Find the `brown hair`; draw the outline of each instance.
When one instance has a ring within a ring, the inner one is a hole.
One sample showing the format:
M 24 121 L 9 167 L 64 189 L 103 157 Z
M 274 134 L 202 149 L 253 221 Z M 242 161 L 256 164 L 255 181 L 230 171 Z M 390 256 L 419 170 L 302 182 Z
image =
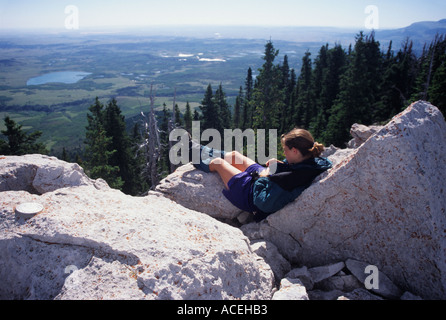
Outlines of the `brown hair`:
M 296 128 L 285 134 L 282 135 L 281 140 L 282 145 L 286 145 L 290 149 L 295 148 L 299 150 L 304 157 L 310 155 L 313 157 L 319 157 L 324 150 L 324 147 L 321 143 L 315 142 L 313 137 L 309 131 L 302 129 Z

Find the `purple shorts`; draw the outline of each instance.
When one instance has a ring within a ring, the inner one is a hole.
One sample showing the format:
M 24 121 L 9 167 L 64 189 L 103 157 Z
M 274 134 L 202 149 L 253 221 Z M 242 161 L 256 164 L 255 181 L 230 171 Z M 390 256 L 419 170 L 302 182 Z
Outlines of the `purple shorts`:
M 252 183 L 253 177 L 251 174 L 256 172 L 259 173 L 266 168 L 258 164 L 253 164 L 244 171 L 236 175 L 229 180 L 228 183 L 229 190 L 224 189 L 223 192 L 224 196 L 235 206 L 241 210 L 252 213 L 257 211 L 257 208 L 253 205 L 252 188 Z

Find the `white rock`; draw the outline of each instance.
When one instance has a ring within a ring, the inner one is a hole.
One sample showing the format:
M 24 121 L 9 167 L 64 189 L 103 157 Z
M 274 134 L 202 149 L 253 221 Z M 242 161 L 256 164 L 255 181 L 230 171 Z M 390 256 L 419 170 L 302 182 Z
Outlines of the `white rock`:
M 243 225 L 244 224 L 248 224 L 248 223 L 253 221 L 253 215 L 250 213 L 243 211 L 237 216 L 237 221 Z
M 270 242 L 266 241 L 259 241 L 251 243 L 251 247 L 254 252 L 261 257 L 264 258 L 265 262 L 270 266 L 273 272 L 278 283 L 284 276 L 287 273 L 291 270 L 291 266 L 289 262 L 280 254 L 275 245 Z
M 345 292 L 338 290 L 331 290 L 327 291 L 319 290 L 312 290 L 314 291 L 309 291 L 308 294 L 310 300 L 337 300 L 337 299 L 345 294 Z M 341 299 L 341 300 L 345 300 L 344 299 Z M 346 300 L 348 300 L 349 299 L 345 299 Z
M 384 299 L 380 297 L 371 293 L 368 290 L 361 288 L 357 289 L 356 289 L 351 292 L 346 293 L 342 296 L 338 297 L 337 301 L 338 300 L 359 300 L 363 301 L 368 300 L 382 300 Z
M 339 164 L 346 158 L 356 151 L 352 148 L 341 149 L 332 145 L 329 147 L 325 148 L 324 152 L 320 155 L 323 157 L 326 157 L 332 162 L 333 166 L 337 166 Z M 316 178 L 314 182 L 316 182 L 320 180 L 319 178 Z
M 269 266 L 253 252 L 248 240 L 240 230 L 218 221 L 204 214 L 185 208 L 170 200 L 152 193 L 145 197 L 132 197 L 110 188 L 98 190 L 94 184 L 63 188 L 72 175 L 55 167 L 51 172 L 61 172 L 64 177 L 60 179 L 50 174 L 54 190 L 41 195 L 17 190 L 1 192 L 0 229 L 0 299 L 212 299 L 271 299 L 274 283 L 274 276 Z M 14 209 L 17 204 L 23 202 L 39 202 L 45 207 L 43 211 L 26 221 L 15 216 Z M 25 156 L 25 164 L 16 168 L 27 168 L 28 172 L 39 171 L 39 167 L 52 168 L 57 161 L 43 157 L 39 161 L 34 157 L 37 164 L 31 171 Z M 8 165 L 10 175 L 19 172 Z M 18 163 L 21 159 L 5 160 Z M 86 181 L 84 176 L 74 181 Z
M 295 268 L 285 275 L 286 278 L 297 279 L 299 279 L 308 291 L 312 290 L 314 285 L 314 282 L 310 273 L 307 267 L 304 266 L 300 268 Z
M 22 190 L 40 194 L 66 187 L 85 186 L 89 185 L 104 188 L 109 188 L 103 179 L 95 180 L 91 179 L 86 176 L 82 168 L 77 164 L 64 162 L 54 157 L 50 157 L 38 154 L 33 155 L 15 156 L 3 157 L 0 161 L 0 191 L 18 190 Z
M 187 208 L 204 213 L 216 218 L 232 220 L 238 216 L 242 211 L 236 207 L 222 194 L 222 190 L 225 188 L 223 183 L 217 173 L 206 173 L 196 169 L 195 169 L 191 163 L 180 167 L 173 173 L 161 181 L 159 185 L 156 187 L 156 191 L 161 192 L 171 199 Z
M 272 230 L 292 238 L 298 251 L 289 252 L 290 244 L 268 238 L 264 238 L 274 243 L 287 259 L 292 257 L 308 267 L 320 266 L 335 261 L 344 261 L 350 258 L 368 262 L 377 266 L 399 287 L 427 299 L 446 299 L 446 202 L 445 191 L 446 169 L 446 124 L 443 116 L 437 108 L 428 103 L 421 101 L 413 104 L 373 135 L 361 146 L 326 173 L 294 202 L 268 218 L 267 223 Z
M 351 128 L 350 132 L 353 137 L 353 138 L 349 143 L 349 147 L 353 148 L 357 148 L 361 146 L 365 141 L 384 127 L 382 126 L 366 126 L 359 124 L 354 124 Z
M 283 278 L 281 282 L 279 291 L 275 292 L 273 296 L 272 300 L 309 300 L 307 292 L 305 287 L 299 279 Z
M 276 246 L 283 257 L 284 256 L 290 263 L 294 263 L 298 264 L 300 261 L 298 260 L 300 251 L 300 245 L 288 234 L 286 234 L 275 229 L 268 225 L 267 221 L 263 220 L 262 222 L 258 223 L 251 223 L 241 226 L 240 228 L 243 232 L 251 241 L 262 240 L 267 239 L 274 244 L 279 242 L 280 246 Z
M 364 283 L 361 283 L 355 276 L 351 275 L 336 275 L 321 281 L 318 283 L 316 287 L 324 291 L 331 291 L 335 290 L 345 292 L 349 292 L 360 288 L 364 288 Z
M 377 285 L 377 288 L 373 288 L 370 290 L 376 293 L 385 298 L 392 299 L 399 299 L 402 294 L 401 290 L 382 272 L 378 270 L 378 274 L 376 275 L 372 274 L 373 271 L 369 272 L 366 272 L 366 268 L 371 264 L 365 262 L 357 261 L 349 258 L 346 262 L 347 267 L 352 273 L 361 283 L 365 283 L 366 278 L 371 276 L 373 280 L 375 275 L 376 277 L 377 283 L 372 285 Z
M 309 273 L 310 273 L 314 282 L 317 283 L 330 277 L 336 274 L 344 268 L 345 266 L 344 262 L 341 262 L 324 266 L 323 266 L 311 268 L 309 269 Z

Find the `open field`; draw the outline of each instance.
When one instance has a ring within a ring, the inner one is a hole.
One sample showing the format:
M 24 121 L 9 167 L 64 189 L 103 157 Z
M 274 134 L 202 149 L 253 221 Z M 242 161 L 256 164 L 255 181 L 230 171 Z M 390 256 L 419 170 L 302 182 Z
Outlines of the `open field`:
M 16 37 L 1 36 L 0 41 L 0 114 L 2 120 L 7 114 L 26 129 L 43 131 L 42 139 L 55 155 L 64 147 L 68 149 L 82 148 L 86 123 L 86 112 L 97 96 L 105 103 L 115 97 L 126 118 L 132 118 L 144 111 L 148 111 L 150 89 L 152 84 L 156 95 L 155 108 L 160 111 L 164 103 L 171 109 L 176 90 L 176 101 L 182 111 L 188 101 L 193 108 L 197 108 L 203 98 L 206 87 L 211 84 L 215 90 L 221 82 L 229 102 L 233 105 L 240 86 L 244 86 L 247 70 L 251 66 L 255 76 L 256 71 L 263 63 L 262 57 L 266 40 L 202 39 L 167 37 L 148 37 L 116 35 L 112 36 L 86 35 L 71 36 L 49 35 L 39 37 L 23 36 Z M 323 43 L 298 43 L 279 41 L 273 43 L 281 53 L 277 61 L 282 61 L 284 54 L 288 55 L 291 67 L 299 71 L 301 58 L 306 50 L 317 51 Z M 75 84 L 51 83 L 27 86 L 27 81 L 31 78 L 59 71 L 79 71 L 92 73 Z M 3 121 L 0 122 L 0 129 L 4 129 Z
M 51 154 L 59 155 L 63 147 L 69 150 L 82 149 L 88 108 L 98 96 L 104 104 L 112 98 L 116 99 L 130 126 L 142 111 L 148 111 L 150 89 L 152 85 L 156 96 L 155 106 L 157 111 L 161 111 L 163 104 L 172 109 L 175 90 L 177 103 L 182 111 L 188 101 L 194 109 L 199 107 L 207 86 L 212 84 L 214 91 L 221 82 L 229 103 L 233 106 L 240 87 L 244 85 L 248 68 L 252 68 L 254 77 L 263 63 L 264 46 L 269 39 L 273 40 L 274 47 L 280 51 L 275 63 L 282 63 L 284 54 L 288 56 L 289 64 L 299 75 L 302 58 L 307 50 L 311 52 L 313 61 L 321 46 L 327 43 L 332 47 L 337 42 L 347 49 L 349 44 L 354 43 L 358 31 L 332 28 L 259 28 L 214 27 L 206 28 L 157 29 L 146 31 L 134 30 L 130 32 L 119 31 L 112 33 L 80 32 L 50 33 L 14 33 L 0 32 L 0 120 L 8 115 L 27 129 L 32 131 L 39 130 L 43 132 L 42 140 L 51 149 Z M 393 41 L 395 51 L 408 38 L 414 39 L 414 51 L 420 52 L 424 44 L 432 40 L 436 32 L 446 29 L 446 19 L 435 23 L 418 23 L 406 28 L 393 30 L 379 30 L 376 35 L 383 49 L 387 49 L 389 41 Z M 52 83 L 32 86 L 27 86 L 27 81 L 32 78 L 60 71 L 86 72 L 91 74 L 75 84 Z M 4 130 L 4 122 L 0 121 L 0 129 Z

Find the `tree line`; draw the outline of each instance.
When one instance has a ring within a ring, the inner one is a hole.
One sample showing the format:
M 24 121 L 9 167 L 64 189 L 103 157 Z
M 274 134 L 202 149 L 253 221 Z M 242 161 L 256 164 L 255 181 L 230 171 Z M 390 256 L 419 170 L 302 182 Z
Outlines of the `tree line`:
M 141 113 L 141 120 L 129 130 L 116 100 L 112 99 L 104 106 L 97 97 L 87 113 L 87 122 L 84 154 L 76 157 L 75 161 L 82 165 L 90 178 L 104 178 L 112 187 L 120 189 L 127 194 L 138 195 L 155 186 L 164 177 L 176 169 L 169 163 L 169 133 L 175 128 L 181 127 L 191 132 L 192 121 L 200 121 L 200 129 L 216 129 L 223 135 L 223 129 L 278 129 L 279 135 L 297 127 L 308 129 L 318 142 L 343 148 L 350 138 L 349 130 L 355 122 L 367 125 L 384 123 L 403 110 L 412 102 L 422 99 L 432 102 L 446 115 L 446 35 L 437 35 L 431 43 L 424 46 L 422 53 L 418 57 L 414 52 L 412 43 L 408 38 L 396 52 L 391 41 L 386 50 L 382 51 L 372 31 L 368 36 L 361 32 L 356 36 L 355 44 L 345 48 L 336 43 L 332 48 L 327 44 L 322 46 L 314 59 L 309 51 L 304 54 L 299 72 L 289 67 L 288 58 L 286 54 L 281 62 L 276 62 L 279 52 L 269 40 L 265 45 L 264 63 L 257 71 L 258 76 L 254 77 L 252 68 L 248 68 L 246 77 L 232 107 L 228 102 L 222 84 L 215 89 L 209 84 L 199 107 L 193 111 L 188 102 L 183 114 L 174 100 L 171 110 L 164 103 L 162 112 L 154 113 L 154 96 L 150 95 L 151 107 L 148 114 Z M 0 154 L 48 153 L 43 145 L 36 142 L 41 133 L 25 134 L 19 125 L 7 117 L 5 121 L 7 130 L 1 131 L 8 141 L 0 140 Z
M 421 55 L 417 57 L 413 49 L 413 44 L 408 38 L 396 53 L 391 41 L 386 51 L 381 51 L 380 44 L 376 39 L 373 32 L 368 35 L 360 32 L 356 37 L 354 46 L 350 45 L 347 49 L 336 43 L 332 49 L 328 44 L 321 47 L 317 56 L 312 60 L 310 52 L 306 52 L 302 59 L 302 65 L 298 77 L 295 71 L 289 67 L 288 58 L 285 54 L 282 63 L 274 63 L 280 51 L 275 49 L 271 41 L 265 45 L 264 64 L 258 71 L 258 75 L 254 80 L 251 68 L 248 69 L 247 76 L 234 105 L 231 118 L 221 85 L 213 95 L 209 84 L 202 103 L 202 129 L 211 128 L 221 128 L 222 123 L 232 123 L 232 127 L 244 129 L 251 128 L 276 129 L 283 134 L 295 127 L 305 128 L 311 131 L 315 138 L 327 145 L 331 144 L 343 148 L 350 138 L 349 130 L 354 123 L 368 125 L 386 122 L 413 102 L 421 99 L 430 101 L 446 115 L 446 35 L 438 35 L 430 45 L 426 44 Z

